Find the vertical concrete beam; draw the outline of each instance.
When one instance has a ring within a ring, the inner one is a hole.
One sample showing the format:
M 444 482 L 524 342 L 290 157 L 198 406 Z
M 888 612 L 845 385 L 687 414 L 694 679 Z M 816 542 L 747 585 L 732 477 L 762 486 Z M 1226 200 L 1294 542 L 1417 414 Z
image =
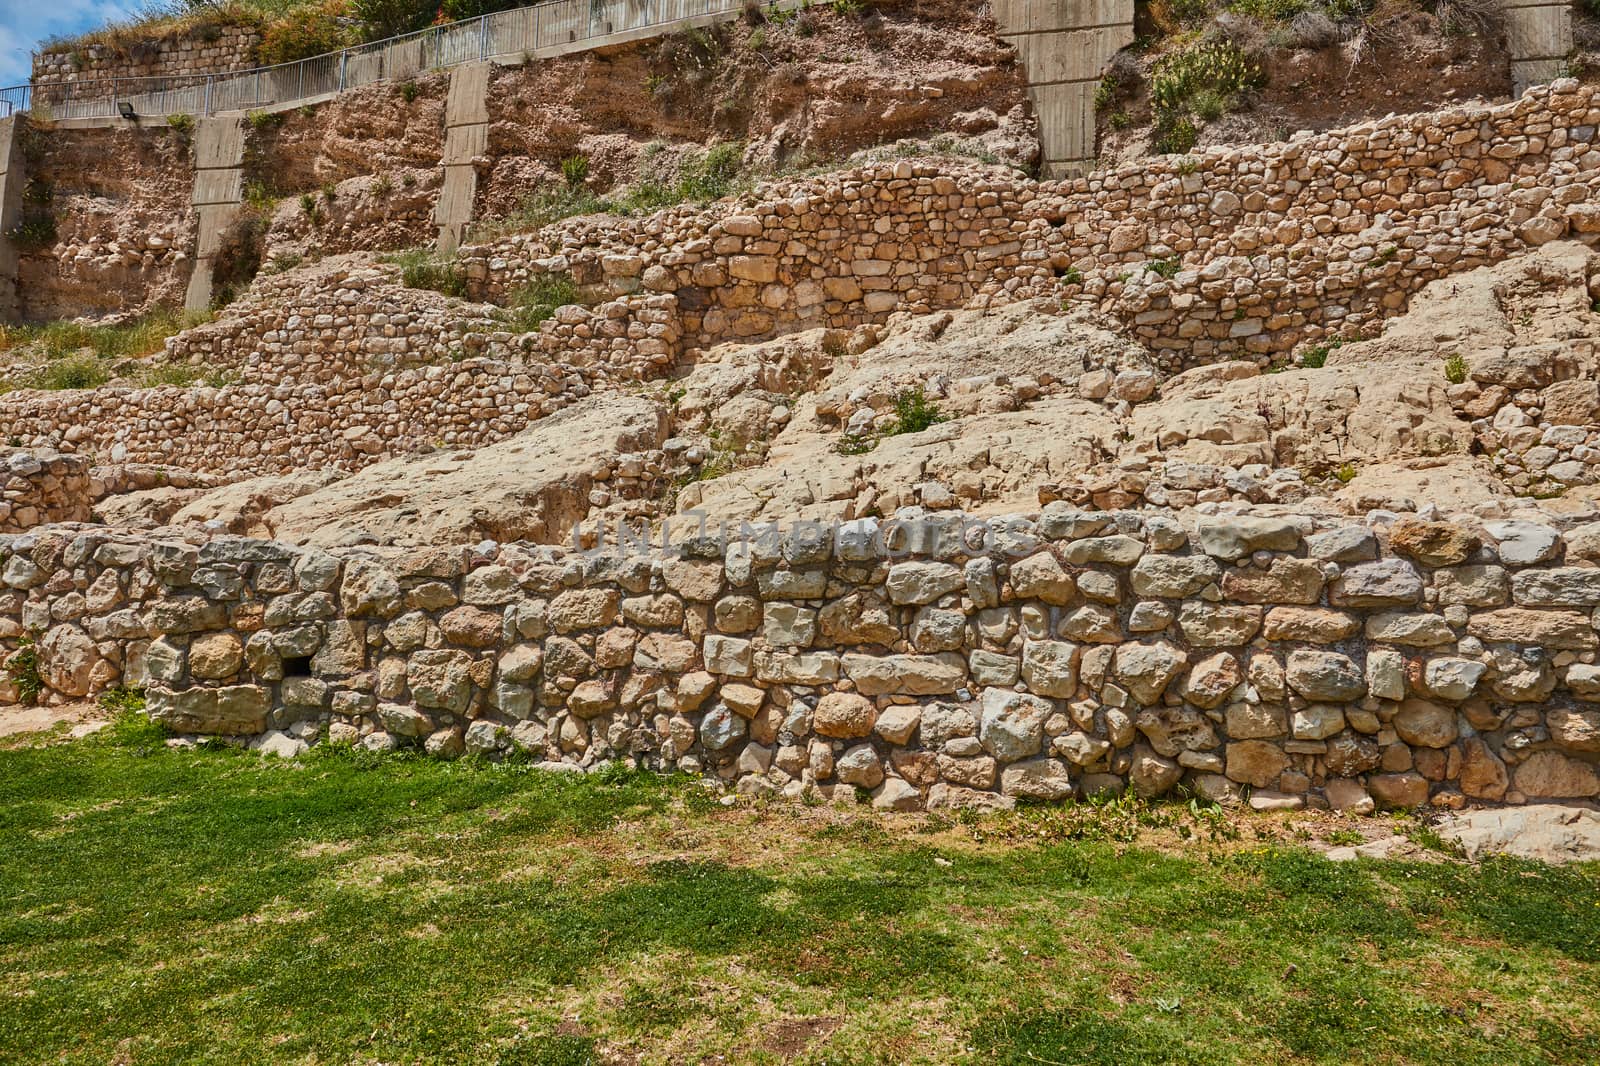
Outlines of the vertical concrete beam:
M 1530 86 L 1547 83 L 1562 75 L 1574 47 L 1570 2 L 1546 0 L 1502 0 L 1508 51 L 1510 55 L 1514 94 L 1519 96 Z
M 24 187 L 27 177 L 22 149 L 20 124 L 26 120 L 16 116 L 0 119 L 0 320 L 16 321 L 20 315 L 20 301 L 18 291 L 18 252 L 12 242 L 4 237 L 21 219 Z
M 1093 100 L 1101 73 L 1113 54 L 1133 42 L 1134 0 L 994 0 L 993 9 L 1000 38 L 1015 46 L 1040 128 L 1044 177 L 1063 177 L 1087 171 L 1093 164 L 1096 145 L 1096 126 Z
M 197 217 L 197 241 L 193 268 L 185 299 L 186 310 L 203 311 L 209 307 L 213 298 L 214 259 L 220 248 L 222 236 L 237 210 L 242 198 L 242 170 L 245 142 L 243 123 L 239 116 L 201 118 L 196 125 L 194 143 L 195 174 L 191 201 Z
M 446 107 L 443 156 L 444 178 L 435 210 L 435 220 L 438 227 L 437 251 L 449 254 L 460 246 L 468 226 L 473 220 L 476 191 L 476 171 L 472 160 L 486 153 L 488 128 L 487 94 L 491 64 L 473 63 L 452 69 Z

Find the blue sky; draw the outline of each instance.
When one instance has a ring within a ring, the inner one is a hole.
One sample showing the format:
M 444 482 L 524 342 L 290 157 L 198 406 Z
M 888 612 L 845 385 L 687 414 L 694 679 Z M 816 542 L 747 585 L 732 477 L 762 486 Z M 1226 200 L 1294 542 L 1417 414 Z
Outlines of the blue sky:
M 148 5 L 142 0 L 0 0 L 0 88 L 28 82 L 30 75 L 30 54 L 40 41 L 51 36 L 70 36 L 112 21 L 126 20 Z

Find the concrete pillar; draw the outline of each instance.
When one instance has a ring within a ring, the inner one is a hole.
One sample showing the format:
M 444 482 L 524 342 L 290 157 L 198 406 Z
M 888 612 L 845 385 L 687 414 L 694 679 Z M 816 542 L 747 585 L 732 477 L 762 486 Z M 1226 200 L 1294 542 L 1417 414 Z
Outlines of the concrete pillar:
M 993 9 L 1000 37 L 1016 48 L 1040 128 L 1043 153 L 1042 177 L 1053 178 L 1083 173 L 1092 167 L 1096 150 L 1095 92 L 1104 67 L 1115 53 L 1133 42 L 1134 0 L 994 0 Z
M 20 303 L 18 291 L 18 250 L 4 235 L 21 221 L 23 202 L 23 188 L 27 180 L 20 125 L 27 120 L 15 116 L 0 119 L 0 320 L 15 321 L 20 317 Z
M 435 210 L 435 220 L 438 226 L 437 251 L 449 254 L 461 245 L 468 225 L 473 222 L 477 173 L 471 161 L 486 153 L 488 128 L 487 95 L 491 64 L 473 63 L 452 69 L 447 99 L 443 156 L 444 178 Z
M 197 241 L 194 264 L 185 299 L 186 310 L 203 311 L 209 307 L 213 298 L 213 268 L 223 234 L 235 215 L 242 198 L 242 169 L 245 141 L 243 123 L 239 115 L 228 117 L 208 117 L 197 120 L 194 141 L 195 170 L 192 199 L 197 218 Z
M 1563 74 L 1574 47 L 1570 2 L 1546 0 L 1503 0 L 1507 46 L 1510 57 L 1514 93 L 1520 96 L 1529 86 L 1547 83 Z

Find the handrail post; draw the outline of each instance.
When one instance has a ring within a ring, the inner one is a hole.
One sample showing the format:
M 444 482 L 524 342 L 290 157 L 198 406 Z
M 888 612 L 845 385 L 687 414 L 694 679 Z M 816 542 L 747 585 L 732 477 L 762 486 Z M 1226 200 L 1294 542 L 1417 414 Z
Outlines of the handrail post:
M 479 60 L 482 61 L 486 59 L 488 54 L 488 15 L 485 14 L 480 17 L 480 39 Z
M 206 79 L 204 99 L 204 114 L 208 116 L 212 114 L 212 96 L 214 76 L 208 75 Z
M 346 73 L 348 54 L 348 50 L 341 50 L 340 57 L 338 84 L 338 89 L 341 93 L 345 88 L 346 84 Z

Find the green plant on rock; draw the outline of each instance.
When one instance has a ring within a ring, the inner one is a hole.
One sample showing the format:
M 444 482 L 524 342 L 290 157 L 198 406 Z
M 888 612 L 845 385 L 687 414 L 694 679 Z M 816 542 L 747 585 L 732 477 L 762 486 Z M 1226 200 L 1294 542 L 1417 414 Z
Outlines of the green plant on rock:
M 454 257 L 441 257 L 429 248 L 415 248 L 384 257 L 384 261 L 394 263 L 400 267 L 401 282 L 405 287 L 432 290 L 453 297 L 463 297 L 466 293 L 465 280 Z
M 921 385 L 899 392 L 894 403 L 895 418 L 883 435 L 887 437 L 923 431 L 931 426 L 950 420 L 926 394 Z
M 18 638 L 18 647 L 5 661 L 6 674 L 15 688 L 18 701 L 26 705 L 36 704 L 45 686 L 39 670 L 39 657 L 36 641 L 32 634 L 25 633 Z
M 184 143 L 188 143 L 192 136 L 196 125 L 196 121 L 193 115 L 186 113 L 177 113 L 168 116 L 166 121 L 168 125 L 179 137 Z
M 1115 73 L 1105 73 L 1097 84 L 1094 96 L 1094 106 L 1097 111 L 1103 110 L 1112 104 L 1116 98 L 1120 85 L 1120 81 Z
M 97 701 L 102 709 L 118 715 L 145 711 L 146 699 L 144 690 L 140 687 L 119 684 L 111 687 L 102 692 Z
M 683 200 L 713 201 L 729 194 L 742 167 L 744 146 L 742 142 L 724 142 L 709 149 L 701 156 L 686 161 L 680 168 L 679 194 Z
M 49 363 L 27 377 L 26 382 L 27 387 L 51 391 L 88 389 L 95 388 L 110 380 L 111 374 L 103 360 L 91 356 L 82 356 L 63 359 Z
M 280 127 L 284 120 L 284 112 L 271 112 L 264 110 L 252 110 L 247 113 L 247 121 L 254 132 L 263 133 Z
M 561 172 L 568 188 L 574 189 L 585 185 L 588 179 L 590 166 L 588 156 L 581 154 L 577 154 L 562 159 L 560 163 Z
M 1197 141 L 1198 133 L 1191 116 L 1209 119 L 1240 106 L 1244 94 L 1266 83 L 1263 70 L 1236 45 L 1226 40 L 1201 41 L 1168 55 L 1157 62 L 1151 74 L 1150 93 L 1158 150 L 1169 153 L 1189 151 Z
M 580 291 L 571 275 L 563 272 L 536 275 L 525 285 L 511 294 L 505 314 L 506 323 L 513 332 L 533 332 L 560 307 L 582 302 Z
M 54 216 L 50 211 L 36 208 L 30 209 L 25 208 L 18 222 L 3 235 L 21 251 L 37 251 L 49 247 L 55 243 L 57 236 L 57 228 Z
M 1447 357 L 1444 363 L 1444 373 L 1448 382 L 1452 384 L 1463 384 L 1467 379 L 1469 367 L 1465 359 L 1460 353 L 1456 352 Z
M 1230 0 L 1228 6 L 1230 10 L 1238 14 L 1253 17 L 1265 22 L 1288 22 L 1296 16 L 1310 9 L 1312 5 L 1306 0 Z

